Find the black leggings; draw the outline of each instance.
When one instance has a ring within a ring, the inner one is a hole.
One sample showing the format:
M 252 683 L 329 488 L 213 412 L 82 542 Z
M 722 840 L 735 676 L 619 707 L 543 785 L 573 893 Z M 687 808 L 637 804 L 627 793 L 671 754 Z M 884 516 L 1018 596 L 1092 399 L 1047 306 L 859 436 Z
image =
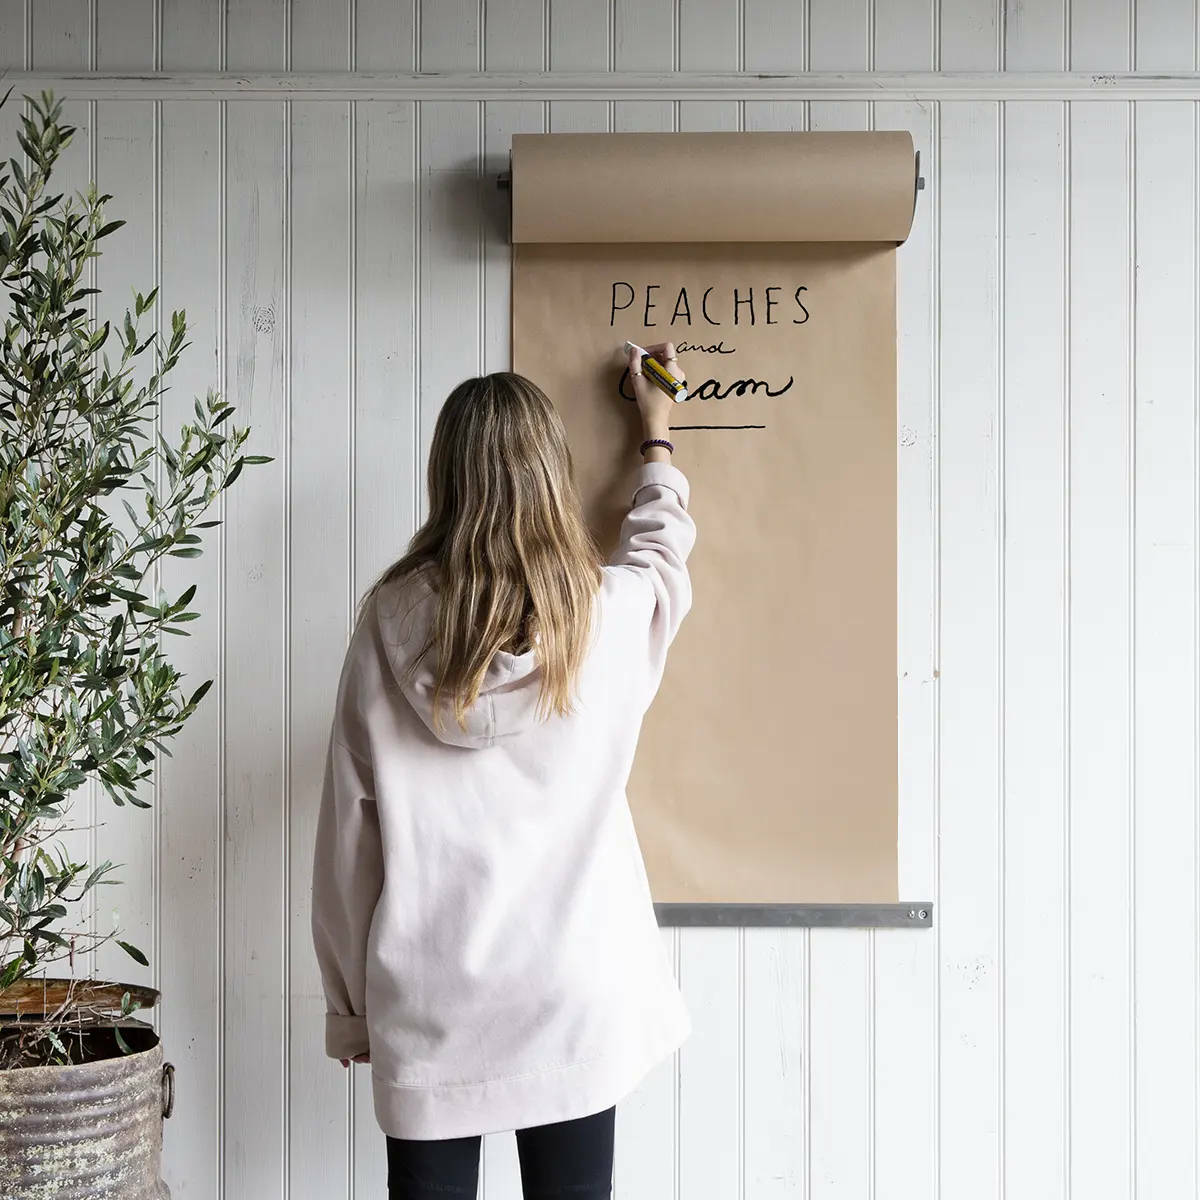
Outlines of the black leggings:
M 613 1169 L 615 1111 L 614 1105 L 603 1111 L 565 1121 L 515 1130 L 524 1200 L 610 1200 Z M 478 1189 L 481 1138 L 480 1134 L 447 1139 L 415 1140 L 387 1137 L 388 1200 L 429 1200 L 433 1197 L 475 1199 Z

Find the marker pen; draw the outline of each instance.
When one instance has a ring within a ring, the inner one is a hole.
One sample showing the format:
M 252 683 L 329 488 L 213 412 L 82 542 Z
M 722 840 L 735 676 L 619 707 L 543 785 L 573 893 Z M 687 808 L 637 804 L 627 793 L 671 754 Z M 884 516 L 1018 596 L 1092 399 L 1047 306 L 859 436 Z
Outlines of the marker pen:
M 687 398 L 686 384 L 669 373 L 657 360 L 641 347 L 628 340 L 624 344 L 624 350 L 627 355 L 631 350 L 639 354 L 645 375 L 676 402 L 684 402 Z

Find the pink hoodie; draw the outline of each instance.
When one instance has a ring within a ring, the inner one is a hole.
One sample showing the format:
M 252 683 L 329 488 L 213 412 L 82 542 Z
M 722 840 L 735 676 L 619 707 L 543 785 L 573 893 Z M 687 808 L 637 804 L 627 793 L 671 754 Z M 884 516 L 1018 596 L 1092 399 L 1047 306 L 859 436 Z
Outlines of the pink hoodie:
M 403 687 L 398 679 L 427 634 L 434 597 L 423 571 L 381 588 L 349 645 L 337 693 L 313 861 L 312 932 L 326 1000 L 325 1052 L 336 1059 L 370 1051 L 375 1113 L 383 1132 L 400 1138 L 435 1139 L 522 1128 L 601 1111 L 632 1091 L 652 1067 L 686 1040 L 692 1026 L 661 937 L 625 791 L 642 720 L 659 686 L 669 646 L 692 601 L 686 562 L 695 540 L 686 476 L 669 461 L 639 465 L 632 501 L 597 599 L 596 638 L 577 681 L 577 712 L 538 723 L 534 716 L 540 677 L 534 651 L 496 654 L 464 732 L 446 709 L 440 738 L 432 730 L 433 650 Z

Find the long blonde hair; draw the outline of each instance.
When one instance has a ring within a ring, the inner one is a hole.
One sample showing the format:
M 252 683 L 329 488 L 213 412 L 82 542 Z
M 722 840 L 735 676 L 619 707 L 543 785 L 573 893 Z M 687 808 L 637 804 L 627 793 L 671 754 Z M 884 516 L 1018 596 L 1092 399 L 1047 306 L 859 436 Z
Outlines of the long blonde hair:
M 375 593 L 386 583 L 429 565 L 436 568 L 438 600 L 429 638 L 409 665 L 410 672 L 431 648 L 438 652 L 433 699 L 435 727 L 439 728 L 441 699 L 448 695 L 461 728 L 497 649 L 534 647 L 542 678 L 538 704 L 541 717 L 572 712 L 570 690 L 588 649 L 595 598 L 602 578 L 602 555 L 584 520 L 573 478 L 573 465 L 561 418 L 544 392 L 521 374 L 502 372 L 465 380 L 450 393 L 436 420 L 428 466 L 429 514 L 401 557 L 380 575 L 360 600 L 357 619 L 361 621 Z

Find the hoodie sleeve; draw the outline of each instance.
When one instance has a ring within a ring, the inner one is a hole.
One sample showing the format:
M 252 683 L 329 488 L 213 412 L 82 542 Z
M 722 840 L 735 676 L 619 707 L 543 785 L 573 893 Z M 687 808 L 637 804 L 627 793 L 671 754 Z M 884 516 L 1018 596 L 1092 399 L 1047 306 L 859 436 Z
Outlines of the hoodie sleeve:
M 312 879 L 312 934 L 326 1002 L 325 1053 L 331 1058 L 351 1058 L 369 1050 L 365 1005 L 365 971 L 367 935 L 383 883 L 383 854 L 370 765 L 331 735 L 317 826 Z
M 686 562 L 695 542 L 696 526 L 688 511 L 689 481 L 680 469 L 668 461 L 650 461 L 640 465 L 632 496 L 632 505 L 622 523 L 617 547 L 610 560 L 610 565 L 629 571 L 643 591 L 647 616 L 645 649 L 649 670 L 646 706 L 657 691 L 665 666 L 667 651 L 692 603 L 691 584 Z

